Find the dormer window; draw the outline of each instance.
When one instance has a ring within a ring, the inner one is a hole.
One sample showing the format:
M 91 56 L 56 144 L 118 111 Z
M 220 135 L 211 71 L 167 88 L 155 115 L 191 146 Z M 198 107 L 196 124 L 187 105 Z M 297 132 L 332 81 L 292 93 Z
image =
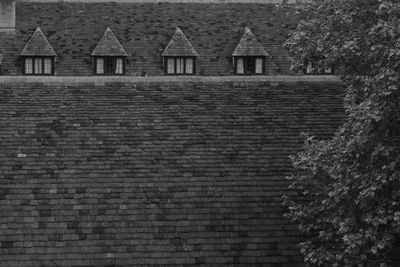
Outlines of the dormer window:
M 251 31 L 247 26 L 245 31 L 240 41 L 232 55 L 233 57 L 234 72 L 240 75 L 244 75 L 265 74 L 265 70 L 266 58 L 268 54 L 258 41 Z
M 121 75 L 125 73 L 125 58 L 123 57 L 95 57 L 95 74 L 113 75 L 113 74 L 117 75 Z
M 165 66 L 166 74 L 194 74 L 195 72 L 195 62 L 196 58 L 194 57 L 165 57 Z
M 264 74 L 265 72 L 265 57 L 248 56 L 246 57 L 234 57 L 235 73 L 238 74 Z
M 54 57 L 24 57 L 24 74 L 29 75 L 50 75 L 54 74 Z
M 174 34 L 162 55 L 164 63 L 164 70 L 165 74 L 170 75 L 192 75 L 196 73 L 196 60 L 199 54 L 198 54 L 184 34 L 178 27 Z
M 102 38 L 94 50 L 92 54 L 94 61 L 94 73 L 100 75 L 121 75 L 125 74 L 126 70 L 126 60 L 127 54 L 125 50 L 114 34 L 111 29 L 107 28 Z
M 326 66 L 326 64 L 321 60 L 315 59 L 317 60 L 309 60 L 305 61 L 303 72 L 305 74 L 334 74 L 334 67 L 330 66 Z
M 54 75 L 54 66 L 56 53 L 48 41 L 39 26 L 25 46 L 23 50 L 20 55 L 23 61 L 23 74 L 28 75 Z

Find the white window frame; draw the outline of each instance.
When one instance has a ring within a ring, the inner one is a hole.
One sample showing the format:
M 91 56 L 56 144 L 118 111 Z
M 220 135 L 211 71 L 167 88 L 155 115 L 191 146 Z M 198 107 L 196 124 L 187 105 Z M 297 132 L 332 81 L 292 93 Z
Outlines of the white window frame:
M 164 57 L 164 65 L 165 71 L 164 69 L 165 74 L 170 75 L 193 75 L 195 74 L 195 70 L 196 58 L 194 57 L 181 57 L 177 56 L 175 57 Z
M 29 57 L 24 57 L 23 60 L 23 74 L 26 75 L 54 75 L 54 64 L 55 58 L 50 56 L 49 57 L 43 56 L 31 56 Z
M 94 72 L 97 75 L 124 75 L 125 73 L 125 62 L 126 58 L 124 57 L 104 56 L 96 56 L 94 59 L 94 65 L 95 63 Z M 112 72 L 107 72 L 107 68 L 106 65 L 111 59 L 112 61 Z

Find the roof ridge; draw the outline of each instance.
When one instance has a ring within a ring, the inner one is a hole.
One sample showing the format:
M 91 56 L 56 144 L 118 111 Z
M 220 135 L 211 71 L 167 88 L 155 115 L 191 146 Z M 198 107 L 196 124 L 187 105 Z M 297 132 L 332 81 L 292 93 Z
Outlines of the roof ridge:
M 174 34 L 170 40 L 163 53 L 162 52 L 162 56 L 199 56 L 198 52 L 196 51 L 182 30 L 177 26 L 175 30 Z
M 118 39 L 113 32 L 110 27 L 107 27 L 102 37 L 93 51 L 91 55 L 94 56 L 128 56 L 127 52 L 126 51 Z
M 20 56 L 57 56 L 57 55 L 50 43 L 39 26 L 38 25 L 35 31 L 24 47 L 21 53 L 20 52 Z

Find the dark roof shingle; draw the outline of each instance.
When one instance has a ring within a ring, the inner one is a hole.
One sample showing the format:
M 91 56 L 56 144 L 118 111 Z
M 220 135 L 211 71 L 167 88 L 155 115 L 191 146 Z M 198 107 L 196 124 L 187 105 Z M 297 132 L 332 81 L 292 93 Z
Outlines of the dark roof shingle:
M 185 35 L 179 27 L 177 27 L 174 34 L 171 39 L 164 51 L 162 55 L 163 56 L 193 56 L 195 57 L 200 56 L 199 55 L 193 47 L 192 45 Z
M 54 82 L 44 84 L 37 82 L 25 84 L 1 81 L 0 100 L 0 266 L 15 267 L 66 266 L 82 267 L 107 266 L 129 267 L 152 266 L 304 266 L 297 245 L 301 238 L 295 226 L 283 216 L 282 195 L 292 193 L 285 177 L 293 170 L 289 156 L 302 148 L 303 141 L 300 132 L 307 132 L 320 138 L 329 138 L 344 117 L 341 85 L 331 82 L 209 81 L 196 78 L 191 81 L 154 81 L 150 78 L 145 82 L 106 82 L 102 85 L 96 85 L 97 79 L 81 84 Z
M 107 28 L 103 36 L 92 53 L 92 56 L 128 56 L 128 55 L 123 47 L 110 28 Z
M 45 36 L 39 26 L 37 28 L 30 39 L 28 41 L 20 54 L 20 56 L 55 56 L 57 55 L 54 50 L 53 48 Z
M 248 27 L 246 27 L 243 35 L 239 43 L 235 49 L 232 55 L 235 56 L 268 56 L 268 54 Z
M 22 75 L 22 69 L 18 60 L 19 55 L 36 26 L 40 25 L 57 54 L 56 73 L 60 76 L 93 76 L 93 69 L 91 55 L 107 27 L 110 27 L 128 54 L 126 69 L 126 76 L 164 76 L 162 54 L 169 42 L 176 27 L 179 25 L 199 55 L 196 60 L 196 71 L 199 75 L 210 76 L 233 75 L 232 54 L 243 34 L 244 25 L 250 27 L 261 44 L 269 54 L 265 69 L 266 75 L 283 74 L 291 74 L 287 51 L 281 46 L 287 37 L 289 31 L 296 28 L 299 19 L 285 12 L 277 11 L 274 4 L 250 3 L 170 3 L 164 2 L 156 3 L 106 2 L 79 3 L 71 1 L 45 2 L 29 1 L 16 1 L 16 31 L 14 35 L 0 33 L 0 51 L 5 57 L 2 67 L 5 75 Z

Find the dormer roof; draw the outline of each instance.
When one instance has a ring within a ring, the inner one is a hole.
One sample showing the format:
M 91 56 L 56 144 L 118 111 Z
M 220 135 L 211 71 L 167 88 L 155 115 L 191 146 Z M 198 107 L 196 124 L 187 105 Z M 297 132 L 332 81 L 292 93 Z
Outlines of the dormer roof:
M 197 52 L 193 47 L 183 32 L 179 27 L 177 27 L 174 34 L 171 39 L 164 51 L 162 55 L 163 56 L 192 56 L 196 57 L 200 55 Z
M 127 52 L 125 50 L 110 28 L 107 28 L 103 36 L 92 53 L 92 56 L 128 56 Z
M 259 42 L 251 31 L 250 28 L 246 27 L 243 35 L 239 43 L 233 53 L 232 56 L 268 56 L 268 54 Z
M 20 56 L 57 56 L 53 48 L 45 36 L 39 26 L 37 28 L 31 37 L 28 41 L 20 54 Z

